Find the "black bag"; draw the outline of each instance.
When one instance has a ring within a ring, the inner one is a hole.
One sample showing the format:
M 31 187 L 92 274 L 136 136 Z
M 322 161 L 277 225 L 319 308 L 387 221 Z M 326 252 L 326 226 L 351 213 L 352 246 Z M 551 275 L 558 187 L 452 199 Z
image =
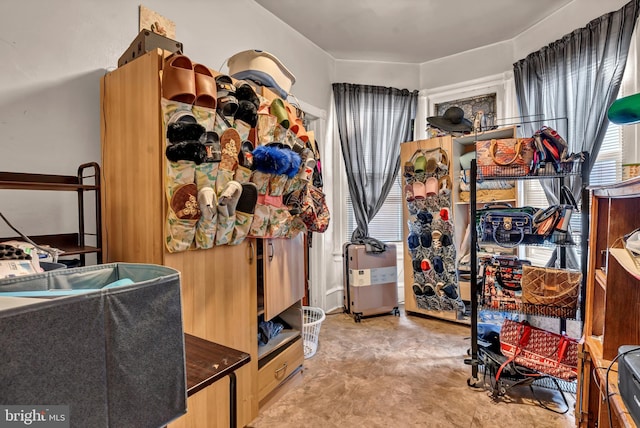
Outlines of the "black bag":
M 488 242 L 492 241 L 496 243 L 500 246 L 510 248 L 521 244 L 525 240 L 525 236 L 533 234 L 533 217 L 537 209 L 530 207 L 523 207 L 521 208 L 512 208 L 496 209 L 483 212 L 480 218 L 479 224 L 481 241 Z

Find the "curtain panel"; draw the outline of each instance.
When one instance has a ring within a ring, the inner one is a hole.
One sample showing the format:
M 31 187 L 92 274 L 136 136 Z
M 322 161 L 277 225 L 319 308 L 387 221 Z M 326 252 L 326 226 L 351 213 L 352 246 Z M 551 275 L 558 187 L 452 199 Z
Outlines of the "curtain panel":
M 337 126 L 347 175 L 348 186 L 357 223 L 357 227 L 352 235 L 351 242 L 369 239 L 368 225 L 383 204 L 397 176 L 400 166 L 400 144 L 413 139 L 412 125 L 415 119 L 417 105 L 418 91 L 385 87 L 344 83 L 334 83 L 332 87 L 335 101 Z
M 603 15 L 589 22 L 585 27 L 577 29 L 514 64 L 514 73 L 517 101 L 523 121 L 523 136 L 531 135 L 542 125 L 550 126 L 558 131 L 568 143 L 570 153 L 589 152 L 589 163 L 582 166 L 590 173 L 603 141 L 608 125 L 607 110 L 616 98 L 622 81 L 632 36 L 638 15 L 640 0 L 632 0 L 620 9 Z M 555 180 L 540 180 L 550 204 L 558 204 L 559 183 Z M 576 250 L 571 247 L 567 253 L 567 267 L 576 268 L 580 266 Z M 571 177 L 570 185 L 576 200 L 580 200 L 581 177 Z M 555 251 L 547 265 L 554 264 L 559 252 Z M 529 120 L 541 116 L 541 121 Z

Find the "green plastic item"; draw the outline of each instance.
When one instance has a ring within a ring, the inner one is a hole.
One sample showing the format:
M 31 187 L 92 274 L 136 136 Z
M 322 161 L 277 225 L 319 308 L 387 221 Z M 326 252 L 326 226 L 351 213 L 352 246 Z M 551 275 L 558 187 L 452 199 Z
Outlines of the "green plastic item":
M 607 115 L 610 121 L 615 124 L 622 125 L 634 124 L 640 122 L 640 93 L 621 98 L 617 100 L 609 107 Z

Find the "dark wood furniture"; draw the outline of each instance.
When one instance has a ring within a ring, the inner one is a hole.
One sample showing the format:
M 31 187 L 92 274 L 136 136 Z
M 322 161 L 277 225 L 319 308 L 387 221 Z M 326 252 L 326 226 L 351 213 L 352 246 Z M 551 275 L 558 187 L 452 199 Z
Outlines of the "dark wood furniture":
M 618 348 L 622 345 L 640 344 L 640 269 L 623 246 L 622 237 L 640 226 L 640 177 L 606 186 L 592 188 L 591 207 L 591 233 L 589 241 L 589 253 L 584 334 L 584 338 L 580 353 L 578 387 L 575 413 L 577 427 L 609 427 L 609 419 L 613 426 L 636 427 L 619 393 L 617 386 L 617 362 L 613 362 L 618 354 Z
M 226 376 L 229 376 L 230 426 L 234 428 L 237 426 L 236 376 L 235 371 L 249 362 L 251 358 L 249 354 L 185 333 L 185 348 L 187 383 L 187 395 L 190 396 Z

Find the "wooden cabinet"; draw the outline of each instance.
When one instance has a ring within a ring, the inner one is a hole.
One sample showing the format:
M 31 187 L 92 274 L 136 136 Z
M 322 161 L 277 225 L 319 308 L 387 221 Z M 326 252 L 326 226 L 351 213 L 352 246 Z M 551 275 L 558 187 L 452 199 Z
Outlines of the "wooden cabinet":
M 257 383 L 254 376 L 257 371 L 257 327 L 255 321 L 256 293 L 255 240 L 250 239 L 237 246 L 216 247 L 206 250 L 169 253 L 164 246 L 164 229 L 166 210 L 164 190 L 165 168 L 164 142 L 162 129 L 160 77 L 163 61 L 163 51 L 153 51 L 105 75 L 101 83 L 101 115 L 103 187 L 103 232 L 106 262 L 116 261 L 159 264 L 173 267 L 181 272 L 183 319 L 185 332 L 250 354 L 252 361 L 237 371 L 237 398 L 238 422 L 242 425 L 248 424 L 257 414 Z M 188 398 L 187 416 L 177 420 L 172 426 L 216 427 L 229 425 L 229 388 L 227 380 L 222 380 Z
M 250 354 L 251 362 L 237 370 L 237 418 L 239 426 L 245 426 L 257 417 L 259 404 L 295 373 L 299 372 L 303 361 L 301 300 L 304 293 L 304 254 L 302 233 L 292 239 L 262 239 L 248 238 L 238 245 L 170 253 L 165 246 L 165 219 L 168 210 L 165 196 L 166 166 L 161 103 L 161 76 L 165 52 L 156 49 L 103 76 L 101 83 L 101 124 L 103 163 L 103 190 L 102 194 L 104 250 L 106 262 L 116 261 L 159 264 L 172 267 L 181 272 L 183 320 L 185 332 Z M 171 427 L 196 426 L 200 428 L 229 426 L 229 382 L 222 379 L 188 398 L 188 414 L 172 423 Z M 258 349 L 258 317 L 260 313 L 271 319 L 277 316 L 284 320 L 290 328 L 264 348 Z
M 302 302 L 304 295 L 304 234 L 299 234 L 291 239 L 266 239 L 258 240 L 258 257 L 260 261 L 258 269 L 258 314 L 263 322 L 280 322 L 286 327 L 275 337 L 270 339 L 266 344 L 258 346 L 258 398 L 260 407 L 264 406 L 299 373 L 304 359 L 304 352 L 302 336 L 303 325 Z
M 263 249 L 263 257 L 262 262 L 264 274 L 262 283 L 263 287 L 262 292 L 264 304 L 264 320 L 270 320 L 304 297 L 304 249 L 303 245 L 304 235 L 300 234 L 291 239 L 262 239 Z
M 640 269 L 637 263 L 623 247 L 622 237 L 640 226 L 640 179 L 636 178 L 608 186 L 593 188 L 591 202 L 591 233 L 590 237 L 584 334 L 579 371 L 578 396 L 576 402 L 576 421 L 579 427 L 609 427 L 609 407 L 614 426 L 635 426 L 618 392 L 617 383 L 617 362 L 611 363 L 618 354 L 618 348 L 623 345 L 640 344 Z M 606 399 L 607 383 L 611 398 Z M 609 374 L 607 379 L 607 370 L 610 366 Z

